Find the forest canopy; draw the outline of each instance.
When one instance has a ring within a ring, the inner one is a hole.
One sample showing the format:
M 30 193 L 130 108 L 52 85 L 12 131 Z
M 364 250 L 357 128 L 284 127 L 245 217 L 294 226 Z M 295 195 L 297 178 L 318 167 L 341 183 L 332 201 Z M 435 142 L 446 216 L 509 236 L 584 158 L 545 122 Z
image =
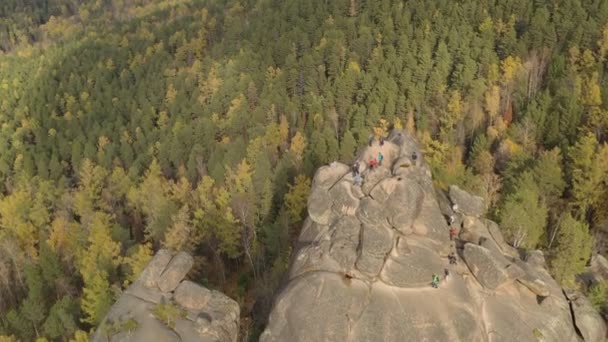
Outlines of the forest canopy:
M 335 160 L 350 163 L 371 132 L 383 132 L 392 127 L 407 129 L 419 138 L 439 189 L 454 183 L 487 199 L 510 244 L 524 249 L 542 248 L 547 254 L 552 273 L 566 286 L 571 285 L 592 252 L 606 253 L 608 224 L 608 99 L 606 71 L 608 52 L 608 1 L 561 0 L 552 2 L 521 0 L 480 1 L 258 0 L 2 0 L 0 8 L 0 335 L 29 342 L 37 339 L 85 341 L 121 291 L 135 279 L 157 248 L 184 250 L 196 256 L 191 279 L 236 298 L 243 309 L 243 330 L 254 339 L 259 333 L 291 254 L 291 245 L 301 226 L 313 172 L 321 165 Z

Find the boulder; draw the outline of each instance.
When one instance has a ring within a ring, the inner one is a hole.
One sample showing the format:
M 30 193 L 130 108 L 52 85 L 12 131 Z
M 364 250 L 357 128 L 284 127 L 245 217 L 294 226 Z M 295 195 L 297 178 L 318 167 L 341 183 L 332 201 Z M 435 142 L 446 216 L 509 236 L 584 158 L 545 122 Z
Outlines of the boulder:
M 201 310 L 205 307 L 209 300 L 211 296 L 211 291 L 197 284 L 186 280 L 181 282 L 175 291 L 174 296 L 175 301 L 183 307 L 192 310 Z
M 142 284 L 149 288 L 153 288 L 157 286 L 157 281 L 164 270 L 172 259 L 172 255 L 169 251 L 165 249 L 160 249 L 156 254 L 141 273 L 140 278 Z
M 546 264 L 543 252 L 539 250 L 535 250 L 528 252 L 526 256 L 526 263 L 534 267 L 544 267 L 547 265 Z
M 237 303 L 220 292 L 212 291 L 190 281 L 183 281 L 178 285 L 174 296 L 166 292 L 162 294 L 158 288 L 150 288 L 145 285 L 144 280 L 141 276 L 118 298 L 91 338 L 92 342 L 149 341 L 176 342 L 187 341 L 236 342 L 239 330 L 239 322 L 240 310 Z M 164 279 L 168 283 L 176 279 L 179 283 L 190 268 L 191 257 L 185 253 L 179 253 L 168 261 L 165 270 L 161 275 L 157 270 L 170 253 L 161 249 L 147 266 L 147 272 L 141 272 L 148 282 L 152 282 L 161 286 L 165 283 L 158 278 L 168 277 Z M 185 313 L 185 317 L 176 319 L 174 327 L 170 328 L 154 316 L 153 311 L 158 304 L 170 302 Z M 128 320 L 134 320 L 138 326 L 132 331 L 128 332 L 112 331 L 104 327 L 120 325 Z M 152 274 L 157 274 L 158 279 L 153 278 Z
M 564 291 L 564 293 L 570 302 L 571 307 L 574 314 L 574 322 L 585 341 L 599 341 L 606 340 L 606 326 L 602 318 L 586 297 L 577 291 Z
M 329 165 L 320 167 L 317 171 L 313 179 L 312 184 L 313 188 L 321 188 L 327 190 L 330 188 L 349 172 L 350 172 L 350 167 L 344 164 L 337 162 L 333 162 Z
M 484 214 L 485 210 L 485 205 L 484 201 L 482 197 L 472 195 L 462 190 L 456 185 L 449 186 L 449 195 L 451 202 L 457 206 L 456 211 L 463 214 L 471 216 L 479 217 Z
M 325 189 L 318 187 L 317 188 L 313 188 L 307 203 L 308 213 L 311 219 L 317 223 L 323 225 L 329 225 L 332 217 L 332 208 L 333 202 L 329 192 Z
M 484 211 L 483 201 L 456 188 L 450 188 L 449 199 L 437 195 L 430 172 L 415 140 L 404 131 L 391 133 L 392 140 L 383 146 L 376 144 L 361 151 L 359 161 L 376 156 L 380 150 L 385 156 L 385 165 L 372 171 L 361 171 L 366 177 L 362 189 L 352 185 L 352 177 L 348 174 L 339 179 L 323 176 L 324 181 L 314 183 L 309 204 L 309 217 L 303 227 L 298 248 L 291 263 L 289 278 L 275 302 L 266 327 L 260 338 L 261 342 L 280 341 L 468 341 L 476 342 L 519 341 L 559 341 L 574 342 L 578 339 L 568 303 L 559 285 L 554 281 L 541 263 L 520 261 L 519 252 L 506 244 L 495 222 L 478 218 Z M 449 231 L 444 213 L 456 215 L 458 228 L 464 218 L 466 239 L 475 242 L 449 241 Z M 447 257 L 454 252 L 466 261 L 450 265 Z M 354 215 L 342 208 L 357 200 L 358 205 Z M 430 283 L 434 273 L 441 277 L 438 288 L 431 288 Z M 420 158 L 414 166 L 410 159 L 412 151 L 417 151 Z M 454 214 L 451 202 L 459 202 L 459 212 Z M 447 268 L 450 277 L 442 277 Z
M 596 254 L 592 256 L 591 261 L 591 271 L 595 274 L 596 274 L 601 278 L 605 280 L 608 280 L 608 261 L 605 257 L 600 254 Z
M 166 268 L 160 276 L 157 282 L 159 289 L 163 292 L 167 292 L 172 291 L 178 286 L 181 281 L 191 269 L 193 265 L 193 258 L 188 254 L 184 252 L 180 252 L 172 258 L 170 262 Z
M 483 247 L 469 243 L 467 243 L 464 248 L 463 255 L 464 260 L 475 277 L 479 281 L 483 287 L 490 289 L 496 289 L 502 285 L 510 279 L 509 275 L 506 268 L 507 264 L 505 260 L 502 260 L 489 250 Z

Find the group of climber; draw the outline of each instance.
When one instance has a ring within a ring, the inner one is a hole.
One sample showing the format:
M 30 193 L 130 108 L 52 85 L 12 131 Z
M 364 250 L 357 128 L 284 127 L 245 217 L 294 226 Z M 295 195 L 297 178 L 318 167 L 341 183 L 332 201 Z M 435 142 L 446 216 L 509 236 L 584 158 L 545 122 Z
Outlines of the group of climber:
M 450 241 L 454 241 L 458 233 L 455 223 L 456 220 L 454 215 L 447 216 L 447 221 L 449 228 L 449 233 Z M 457 265 L 457 257 L 455 252 L 451 252 L 448 256 L 449 265 Z M 431 285 L 434 288 L 438 288 L 439 282 L 439 276 L 433 273 Z M 449 271 L 446 267 L 444 270 L 444 278 L 447 282 L 449 275 Z M 457 210 L 457 205 L 455 205 L 451 208 L 455 211 Z
M 375 168 L 373 167 L 381 166 L 384 158 L 382 152 L 379 152 L 377 158 L 371 158 L 368 163 L 370 170 L 372 170 Z

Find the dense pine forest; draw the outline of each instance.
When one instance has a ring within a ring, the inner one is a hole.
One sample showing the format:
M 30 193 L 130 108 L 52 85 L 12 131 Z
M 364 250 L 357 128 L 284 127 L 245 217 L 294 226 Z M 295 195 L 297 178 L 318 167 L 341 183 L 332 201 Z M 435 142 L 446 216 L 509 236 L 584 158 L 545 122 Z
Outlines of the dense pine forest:
M 238 301 L 242 309 L 242 335 L 257 339 L 290 259 L 292 242 L 299 232 L 314 170 L 334 160 L 350 163 L 371 132 L 381 133 L 395 126 L 417 134 L 439 189 L 454 183 L 485 198 L 511 244 L 522 249 L 543 248 L 553 274 L 564 286 L 575 287 L 575 275 L 583 270 L 591 254 L 608 251 L 608 0 L 405 0 L 282 0 L 1 0 L 0 11 L 0 341 L 86 341 L 118 295 L 135 278 L 158 248 L 188 251 L 195 256 L 194 281 L 222 291 Z M 603 283 L 589 290 L 596 305 L 602 305 L 607 291 Z

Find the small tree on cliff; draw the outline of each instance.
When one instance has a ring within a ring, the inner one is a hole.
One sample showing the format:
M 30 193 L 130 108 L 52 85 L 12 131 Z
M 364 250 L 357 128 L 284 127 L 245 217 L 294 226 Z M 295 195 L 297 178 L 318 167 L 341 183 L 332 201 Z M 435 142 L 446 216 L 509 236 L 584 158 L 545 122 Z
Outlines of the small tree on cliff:
M 557 234 L 555 246 L 551 253 L 551 257 L 550 262 L 551 270 L 556 280 L 565 286 L 572 287 L 575 285 L 575 275 L 583 272 L 587 261 L 591 253 L 593 242 L 592 236 L 589 233 L 589 226 L 585 223 L 574 219 L 570 213 L 567 213 L 561 221 Z
M 543 234 L 547 219 L 547 215 L 548 211 L 546 206 L 541 200 L 538 189 L 531 174 L 526 171 L 517 182 L 514 192 L 507 195 L 499 213 L 499 220 L 507 238 L 514 247 L 534 248 L 538 243 Z

